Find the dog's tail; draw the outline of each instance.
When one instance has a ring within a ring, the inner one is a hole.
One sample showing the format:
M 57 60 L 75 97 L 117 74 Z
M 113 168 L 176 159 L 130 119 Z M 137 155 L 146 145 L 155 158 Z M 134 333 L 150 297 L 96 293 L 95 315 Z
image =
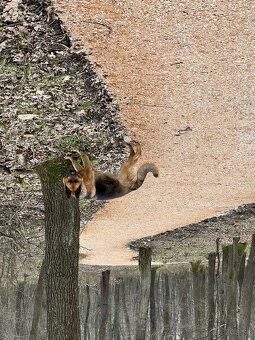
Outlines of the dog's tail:
M 143 183 L 148 173 L 151 172 L 155 178 L 159 176 L 159 171 L 156 165 L 152 163 L 145 163 L 138 169 L 137 176 L 137 188 L 139 188 Z

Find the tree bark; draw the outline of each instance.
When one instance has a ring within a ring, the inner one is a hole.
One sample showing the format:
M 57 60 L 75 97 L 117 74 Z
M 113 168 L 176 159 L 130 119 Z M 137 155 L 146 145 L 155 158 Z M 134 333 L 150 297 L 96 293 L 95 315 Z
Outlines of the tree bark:
M 34 305 L 33 316 L 31 330 L 29 340 L 34 340 L 38 339 L 38 326 L 40 318 L 42 308 L 42 304 L 43 294 L 45 283 L 45 258 L 42 263 L 39 276 L 35 294 Z
M 252 240 L 251 247 L 249 256 L 245 270 L 242 285 L 240 305 L 239 329 L 239 340 L 248 339 L 248 333 L 250 324 L 251 312 L 251 308 L 253 288 L 255 279 L 255 234 L 252 234 Z
M 45 258 L 46 280 L 47 312 L 47 331 L 49 340 L 80 340 L 80 328 L 78 298 L 78 270 L 80 217 L 78 200 L 73 198 L 67 199 L 63 186 L 62 179 L 67 173 L 70 166 L 68 161 L 61 159 L 52 159 L 41 164 L 37 169 L 41 181 L 45 210 Z
M 151 280 L 151 256 L 152 252 L 150 248 L 139 247 L 139 259 L 140 281 L 140 294 L 139 313 L 137 318 L 136 333 L 136 340 L 146 340 L 146 330 L 148 315 L 148 311 L 150 298 Z

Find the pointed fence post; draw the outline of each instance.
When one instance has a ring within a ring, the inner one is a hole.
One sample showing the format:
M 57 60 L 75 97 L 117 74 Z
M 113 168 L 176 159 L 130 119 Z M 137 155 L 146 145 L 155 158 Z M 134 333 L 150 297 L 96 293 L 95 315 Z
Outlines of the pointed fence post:
M 215 299 L 214 295 L 215 283 L 215 271 L 216 257 L 216 253 L 210 253 L 208 257 L 208 289 L 207 294 L 208 292 L 208 299 L 207 297 L 208 303 L 208 340 L 212 340 L 214 339 L 214 335 L 215 315 Z
M 139 313 L 137 317 L 136 334 L 136 340 L 146 340 L 146 329 L 148 317 L 148 311 L 150 298 L 151 282 L 151 258 L 152 252 L 151 248 L 139 247 L 139 259 L 140 281 L 140 294 Z
M 200 262 L 202 261 L 197 261 L 195 262 L 191 262 L 193 282 L 193 294 L 194 306 L 195 326 L 196 330 L 195 328 L 196 337 L 197 339 L 201 338 L 205 338 L 206 334 L 205 311 L 205 270 L 204 265 Z
M 249 257 L 248 258 L 247 264 L 245 268 L 244 275 L 242 283 L 241 296 L 240 305 L 239 328 L 239 339 L 241 340 L 248 339 L 248 334 L 250 325 L 251 313 L 252 296 L 254 287 L 255 277 L 255 234 L 252 235 L 252 240 Z

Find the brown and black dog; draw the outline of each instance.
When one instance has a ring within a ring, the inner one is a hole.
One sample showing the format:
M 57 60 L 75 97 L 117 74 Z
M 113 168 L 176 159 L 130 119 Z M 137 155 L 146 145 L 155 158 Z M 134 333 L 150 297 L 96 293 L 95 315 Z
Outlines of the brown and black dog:
M 138 168 L 137 163 L 141 155 L 141 146 L 139 142 L 133 141 L 127 144 L 130 150 L 130 154 L 128 158 L 121 166 L 117 174 L 104 173 L 99 171 L 94 170 L 92 165 L 86 153 L 78 150 L 73 150 L 80 155 L 83 165 L 82 167 L 74 158 L 67 156 L 64 158 L 70 160 L 75 170 L 71 170 L 68 176 L 63 178 L 63 182 L 65 186 L 66 193 L 68 198 L 71 196 L 78 198 L 84 198 L 96 200 L 107 200 L 117 198 L 127 194 L 132 191 L 138 189 L 143 183 L 147 174 L 151 171 L 155 178 L 159 176 L 158 168 L 152 163 L 145 163 Z

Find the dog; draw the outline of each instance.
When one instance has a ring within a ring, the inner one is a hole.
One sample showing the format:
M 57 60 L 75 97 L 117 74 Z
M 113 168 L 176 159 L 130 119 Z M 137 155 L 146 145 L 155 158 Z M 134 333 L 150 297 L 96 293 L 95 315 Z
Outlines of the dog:
M 77 173 L 74 169 L 71 169 L 69 172 L 68 176 L 64 177 L 63 180 L 64 186 L 65 184 L 65 189 L 67 197 L 69 198 L 72 196 L 78 198 L 79 198 L 80 194 L 81 194 L 82 184 L 83 180 L 81 175 Z
M 92 200 L 108 200 L 117 198 L 125 195 L 141 187 L 148 173 L 151 172 L 154 177 L 158 177 L 159 171 L 156 165 L 152 163 L 145 163 L 138 168 L 137 163 L 141 156 L 141 147 L 140 143 L 136 141 L 132 141 L 132 142 L 126 144 L 128 145 L 130 152 L 128 159 L 122 164 L 119 170 L 116 174 L 106 173 L 94 170 L 91 162 L 85 152 L 77 150 L 73 150 L 78 153 L 82 161 L 83 166 L 78 163 L 74 157 L 66 156 L 65 159 L 70 160 L 74 169 L 65 177 L 62 179 L 64 184 L 67 197 L 85 198 Z

